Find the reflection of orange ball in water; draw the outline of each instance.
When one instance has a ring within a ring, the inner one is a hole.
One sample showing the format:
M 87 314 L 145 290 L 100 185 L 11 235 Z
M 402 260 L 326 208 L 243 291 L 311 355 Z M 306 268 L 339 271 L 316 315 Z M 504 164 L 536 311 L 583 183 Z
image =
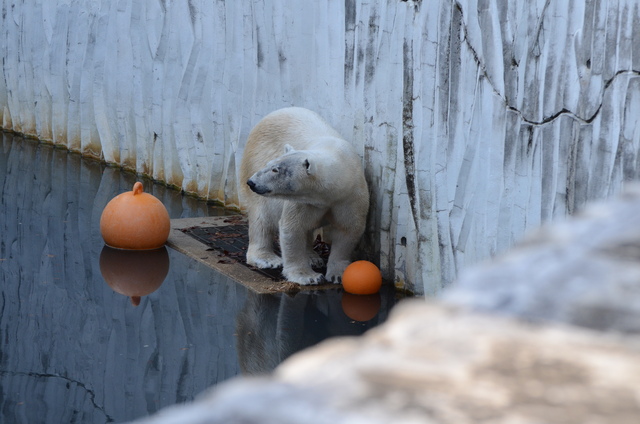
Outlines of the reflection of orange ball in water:
M 381 305 L 381 298 L 379 293 L 367 295 L 356 295 L 348 293 L 343 293 L 341 303 L 344 313 L 351 319 L 362 322 L 370 320 L 376 316 L 380 309 Z
M 156 249 L 164 245 L 168 238 L 170 230 L 170 218 L 165 206 L 153 195 L 143 192 L 143 187 L 140 182 L 136 182 L 132 191 L 122 193 L 111 200 L 104 209 L 100 221 L 100 229 L 104 240 L 107 245 L 115 248 L 137 250 Z
M 360 260 L 352 263 L 346 268 L 343 274 L 342 279 L 344 290 L 349 293 L 363 295 L 377 293 L 380 289 L 382 282 L 382 276 L 378 267 L 374 264 L 368 261 Z
M 133 305 L 137 306 L 140 302 L 140 298 L 157 290 L 166 278 L 170 267 L 170 261 L 167 248 L 163 246 L 154 250 L 130 251 L 112 248 L 104 246 L 99 259 L 100 271 L 105 281 L 114 291 L 129 297 Z

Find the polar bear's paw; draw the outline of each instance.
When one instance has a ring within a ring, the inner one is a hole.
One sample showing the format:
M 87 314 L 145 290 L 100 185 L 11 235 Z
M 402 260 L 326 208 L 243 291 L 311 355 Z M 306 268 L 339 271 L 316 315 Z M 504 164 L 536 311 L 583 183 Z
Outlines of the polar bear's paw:
M 284 276 L 288 281 L 303 285 L 315 285 L 320 284 L 325 282 L 325 278 L 322 274 L 314 272 L 311 270 L 307 271 L 302 269 L 286 269 L 282 271 Z
M 327 268 L 326 277 L 325 277 L 327 281 L 336 284 L 340 284 L 342 281 L 342 276 L 346 268 L 350 262 L 348 261 L 335 261 L 329 263 Z
M 282 258 L 272 252 L 260 251 L 262 252 L 254 253 L 248 252 L 246 260 L 247 260 L 247 264 L 254 266 L 261 269 L 265 269 L 282 267 L 283 263 Z

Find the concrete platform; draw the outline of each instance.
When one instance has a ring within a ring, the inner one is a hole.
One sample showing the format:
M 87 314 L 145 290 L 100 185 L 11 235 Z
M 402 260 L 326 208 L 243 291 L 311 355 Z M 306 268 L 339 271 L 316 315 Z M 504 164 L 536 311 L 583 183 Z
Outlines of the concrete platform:
M 231 278 L 250 289 L 260 294 L 280 292 L 294 293 L 303 290 L 321 290 L 340 287 L 334 284 L 328 284 L 312 286 L 303 286 L 285 281 L 281 276 L 279 270 L 262 271 L 249 266 L 244 263 L 244 253 L 248 244 L 247 225 L 245 218 L 240 214 L 230 216 L 208 217 L 177 219 L 171 220 L 171 231 L 166 245 L 206 265 Z M 204 229 L 210 232 L 210 243 L 206 243 L 196 237 L 193 232 L 200 232 Z M 224 231 L 232 228 L 232 232 Z M 220 237 L 215 237 L 219 231 Z

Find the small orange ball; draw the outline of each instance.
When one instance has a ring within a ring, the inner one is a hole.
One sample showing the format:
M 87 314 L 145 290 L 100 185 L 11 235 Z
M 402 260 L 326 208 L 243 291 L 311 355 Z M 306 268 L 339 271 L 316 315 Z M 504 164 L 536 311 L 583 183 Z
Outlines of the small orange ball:
M 168 212 L 160 200 L 150 194 L 143 192 L 143 187 L 140 182 L 136 182 L 132 191 L 123 193 L 113 198 L 106 206 L 101 216 L 100 223 L 100 228 L 103 239 L 108 246 L 121 249 L 137 250 L 156 249 L 162 247 L 167 241 L 170 231 L 170 220 Z
M 345 270 L 342 277 L 343 288 L 346 292 L 354 294 L 365 295 L 377 293 L 380 289 L 382 284 L 382 276 L 378 267 L 374 264 L 368 261 L 361 260 L 351 263 Z

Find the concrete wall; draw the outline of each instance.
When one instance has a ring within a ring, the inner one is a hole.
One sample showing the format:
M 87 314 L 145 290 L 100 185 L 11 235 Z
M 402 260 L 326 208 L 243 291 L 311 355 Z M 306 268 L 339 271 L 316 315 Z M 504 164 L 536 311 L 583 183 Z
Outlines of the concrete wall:
M 0 42 L 3 76 L 0 80 L 0 118 L 3 126 L 126 166 L 210 199 L 238 206 L 238 166 L 246 136 L 254 124 L 269 111 L 287 105 L 306 106 L 320 113 L 360 149 L 373 197 L 365 254 L 380 264 L 386 276 L 417 292 L 436 293 L 455 277 L 461 268 L 502 251 L 539 223 L 573 212 L 587 201 L 617 192 L 625 181 L 637 177 L 640 142 L 640 33 L 640 7 L 636 1 L 556 0 L 439 0 L 252 1 L 166 0 L 113 1 L 35 0 L 17 3 L 3 0 Z

